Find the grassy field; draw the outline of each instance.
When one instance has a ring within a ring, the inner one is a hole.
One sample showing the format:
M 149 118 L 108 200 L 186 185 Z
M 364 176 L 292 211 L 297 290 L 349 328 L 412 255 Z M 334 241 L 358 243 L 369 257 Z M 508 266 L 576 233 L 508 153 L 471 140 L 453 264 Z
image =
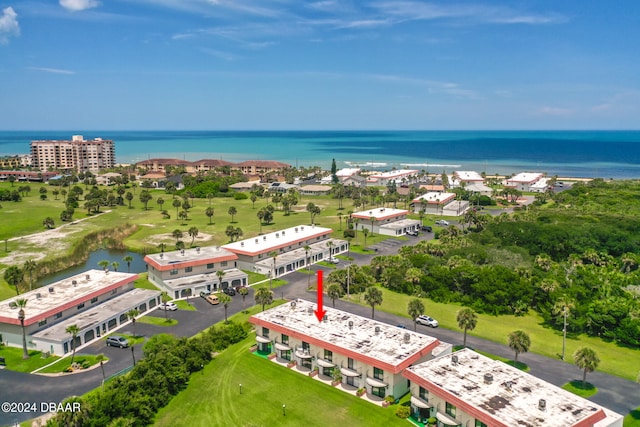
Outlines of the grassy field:
M 583 385 L 582 380 L 574 380 L 562 386 L 562 388 L 584 398 L 587 398 L 596 394 L 598 390 L 592 383 L 587 382 Z
M 67 357 L 48 367 L 39 371 L 39 373 L 58 373 L 65 372 L 67 368 L 71 367 L 71 357 Z M 82 365 L 86 363 L 88 367 L 98 364 L 97 356 L 93 355 L 86 355 L 76 354 L 73 362 Z M 108 358 L 104 358 L 104 362 L 108 361 Z
M 623 427 L 640 427 L 640 407 L 639 407 L 626 416 L 625 415 Z
M 531 338 L 531 352 L 558 359 L 562 349 L 562 336 L 561 332 L 545 327 L 542 318 L 536 313 L 532 312 L 525 316 L 493 316 L 479 313 L 477 328 L 467 334 L 501 343 L 507 344 L 507 335 L 514 330 L 525 330 Z M 638 360 L 640 360 L 640 350 L 632 349 L 608 342 L 596 337 L 581 335 L 577 337 L 567 338 L 566 346 L 565 359 L 568 363 L 573 363 L 572 355 L 580 347 L 587 346 L 596 349 L 601 362 L 597 370 L 635 381 L 638 374 Z M 452 303 L 448 304 L 438 303 L 422 297 L 426 313 L 439 321 L 440 327 L 459 331 L 456 320 L 457 311 L 463 306 Z M 392 292 L 384 288 L 380 288 L 383 293 L 383 305 L 376 307 L 376 311 L 380 310 L 409 318 L 407 311 L 408 301 L 414 297 Z M 351 295 L 351 301 L 366 305 L 361 295 Z M 581 374 L 576 366 L 576 378 L 581 378 Z M 411 323 L 410 319 L 407 324 Z
M 0 348 L 0 357 L 4 357 L 6 364 L 6 369 L 9 369 L 13 371 L 24 372 L 30 372 L 54 362 L 60 358 L 57 356 L 50 356 L 44 359 L 41 352 L 32 350 L 28 351 L 29 359 L 23 360 L 22 357 L 23 352 L 22 348 L 10 347 L 3 345 Z
M 158 326 L 173 326 L 178 324 L 178 320 L 170 318 L 170 314 L 167 314 L 168 318 L 160 317 L 144 316 L 137 319 L 137 322 L 140 323 L 150 324 Z
M 255 336 L 251 333 L 248 338 L 224 351 L 205 368 L 202 374 L 194 374 L 191 378 L 188 388 L 175 397 L 156 417 L 155 426 L 296 426 L 319 427 L 345 425 L 352 427 L 363 426 L 405 426 L 408 422 L 395 417 L 396 405 L 382 408 L 303 375 L 294 372 L 249 352 L 248 348 L 255 343 Z M 282 405 L 286 405 L 286 415 L 283 415 Z M 242 395 L 238 385 L 242 383 Z

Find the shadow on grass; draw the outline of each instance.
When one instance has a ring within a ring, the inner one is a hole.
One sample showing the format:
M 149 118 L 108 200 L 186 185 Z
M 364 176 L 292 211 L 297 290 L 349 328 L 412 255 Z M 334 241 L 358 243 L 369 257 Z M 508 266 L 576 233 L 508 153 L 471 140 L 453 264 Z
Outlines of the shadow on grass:
M 598 390 L 594 385 L 588 382 L 583 383 L 582 380 L 574 380 L 561 387 L 564 389 L 584 398 L 587 398 L 596 394 Z
M 629 415 L 633 420 L 637 420 L 640 421 L 640 408 L 633 410 L 629 413 Z

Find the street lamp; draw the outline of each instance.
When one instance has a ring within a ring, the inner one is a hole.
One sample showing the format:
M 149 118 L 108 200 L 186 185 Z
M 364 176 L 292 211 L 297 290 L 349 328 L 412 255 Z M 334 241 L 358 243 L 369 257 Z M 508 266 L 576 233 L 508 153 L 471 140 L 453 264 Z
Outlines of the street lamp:
M 134 346 L 131 346 L 131 350 L 133 361 L 133 365 L 135 368 L 136 363 L 134 351 Z
M 347 266 L 347 299 L 350 299 L 350 267 L 351 263 L 350 262 Z
M 241 395 L 242 393 L 242 384 L 239 384 L 239 391 Z
M 283 416 L 286 416 L 286 406 L 284 403 L 282 406 Z
M 20 322 L 22 331 L 23 353 L 23 359 L 28 359 L 29 357 L 26 346 L 26 336 L 24 326 L 25 317 L 25 312 L 23 308 L 21 308 L 18 314 L 18 318 Z M 16 286 L 17 288 L 17 283 Z

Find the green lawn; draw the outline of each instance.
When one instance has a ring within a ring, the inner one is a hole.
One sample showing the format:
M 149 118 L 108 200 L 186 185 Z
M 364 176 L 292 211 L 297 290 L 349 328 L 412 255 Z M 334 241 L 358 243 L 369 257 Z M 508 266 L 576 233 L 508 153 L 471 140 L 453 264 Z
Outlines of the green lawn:
M 633 411 L 626 416 L 625 415 L 623 427 L 640 427 L 640 407 L 639 407 Z
M 155 285 L 148 280 L 148 273 L 140 273 L 138 278 L 134 283 L 135 288 L 139 288 L 153 290 L 160 290 Z
M 141 323 L 150 324 L 158 326 L 173 326 L 178 324 L 178 320 L 170 318 L 170 314 L 169 313 L 167 319 L 163 318 L 165 317 L 144 316 L 140 318 L 136 322 Z
M 39 373 L 60 373 L 66 371 L 71 365 L 71 357 L 67 357 L 46 368 L 39 371 Z M 89 367 L 99 363 L 97 360 L 97 356 L 93 355 L 86 355 L 76 354 L 73 362 Z M 109 358 L 104 358 L 105 363 Z
M 467 334 L 501 343 L 506 344 L 508 333 L 520 329 L 528 333 L 531 339 L 531 352 L 558 359 L 562 349 L 562 333 L 543 326 L 543 321 L 540 315 L 532 311 L 527 316 L 514 316 L 510 315 L 498 316 L 479 314 L 477 328 Z M 640 358 L 640 350 L 627 348 L 595 337 L 581 335 L 567 339 L 565 359 L 568 363 L 573 363 L 572 355 L 580 347 L 586 346 L 596 349 L 601 362 L 597 370 L 635 381 L 638 370 L 637 362 Z M 440 327 L 459 331 L 456 320 L 456 313 L 463 306 L 453 303 L 447 304 L 434 302 L 426 298 L 422 298 L 426 313 L 439 321 Z M 393 292 L 381 287 L 383 295 L 383 305 L 376 307 L 376 311 L 380 310 L 409 318 L 407 311 L 408 301 L 414 297 Z M 361 294 L 351 295 L 351 301 L 366 305 Z
M 174 300 L 176 301 L 172 301 L 177 305 L 179 310 L 196 311 L 196 308 L 186 300 Z M 197 297 L 192 297 L 192 298 L 196 298 Z
M 396 405 L 382 408 L 355 397 L 250 353 L 248 349 L 255 341 L 255 335 L 251 333 L 248 338 L 224 351 L 206 367 L 202 373 L 192 375 L 189 386 L 157 414 L 155 426 L 295 426 L 320 427 L 346 425 L 351 427 L 364 426 L 405 426 L 407 422 L 395 417 Z M 286 405 L 286 415 L 283 415 L 282 405 Z
M 41 352 L 32 350 L 28 351 L 30 357 L 24 361 L 22 358 L 23 352 L 22 348 L 10 347 L 1 344 L 0 349 L 0 357 L 4 358 L 6 362 L 6 369 L 21 372 L 31 372 L 43 366 L 45 366 L 59 359 L 59 356 L 51 356 L 43 359 Z
M 598 390 L 592 383 L 587 382 L 583 385 L 582 380 L 575 380 L 563 385 L 562 388 L 584 398 L 587 398 L 596 394 Z

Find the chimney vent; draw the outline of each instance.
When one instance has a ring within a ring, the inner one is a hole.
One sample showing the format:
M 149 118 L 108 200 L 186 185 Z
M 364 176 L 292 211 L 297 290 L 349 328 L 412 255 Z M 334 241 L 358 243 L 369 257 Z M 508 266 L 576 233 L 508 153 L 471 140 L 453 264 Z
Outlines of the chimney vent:
M 405 343 L 409 343 L 410 341 L 410 337 L 411 337 L 409 333 L 405 333 L 404 336 L 404 341 Z
M 380 333 L 380 328 L 381 327 L 377 326 L 375 328 L 375 333 L 376 335 Z
M 493 375 L 491 373 L 488 373 L 484 374 L 484 383 L 487 384 L 491 384 L 493 381 Z
M 85 277 L 86 280 L 90 280 L 90 276 L 88 273 Z
M 353 321 L 349 321 L 348 325 L 350 330 L 353 329 L 354 323 Z
M 453 365 L 457 365 L 458 363 L 458 356 L 454 354 L 451 359 Z
M 539 399 L 539 401 L 538 408 L 543 411 L 546 410 L 546 400 L 544 399 Z
M 54 287 L 49 287 L 48 289 L 50 293 L 53 293 L 54 291 Z
M 39 299 L 41 298 L 41 293 L 36 293 L 36 298 Z
M 72 285 L 76 286 L 77 285 L 77 281 L 76 280 L 72 280 Z

